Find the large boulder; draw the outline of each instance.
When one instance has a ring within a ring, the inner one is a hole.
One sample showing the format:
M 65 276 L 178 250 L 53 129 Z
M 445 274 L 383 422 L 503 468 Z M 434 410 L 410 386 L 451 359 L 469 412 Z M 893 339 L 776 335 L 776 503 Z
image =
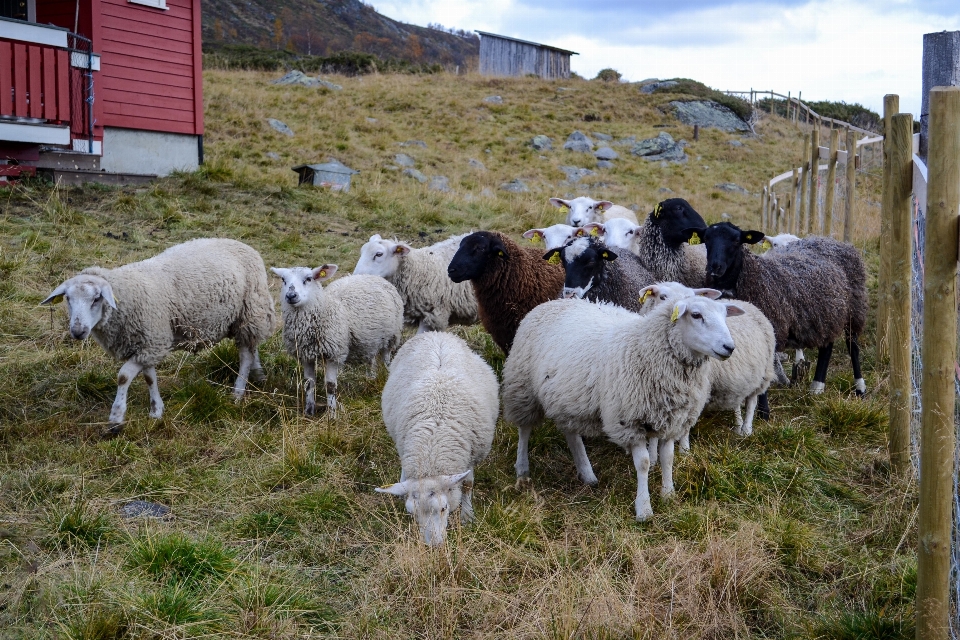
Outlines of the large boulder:
M 685 163 L 688 159 L 682 145 L 674 140 L 671 135 L 665 132 L 661 132 L 654 138 L 643 140 L 636 144 L 630 152 L 634 155 L 649 161 L 667 161 L 672 162 Z
M 698 125 L 702 127 L 713 127 L 728 132 L 741 132 L 750 131 L 749 125 L 745 122 L 730 109 L 711 100 L 702 100 L 700 101 L 674 101 L 669 103 L 675 110 L 676 117 L 683 123 L 689 125 Z
M 552 150 L 552 140 L 548 136 L 542 135 L 538 135 L 533 137 L 530 144 L 536 150 L 541 151 L 548 150 Z
M 655 82 L 651 82 L 644 84 L 640 87 L 640 92 L 644 94 L 651 94 L 660 90 L 666 90 L 677 86 L 679 82 L 673 81 L 659 81 Z
M 580 131 L 574 131 L 567 139 L 563 147 L 565 150 L 569 150 L 577 152 L 583 152 L 588 153 L 593 151 L 593 144 L 592 140 Z

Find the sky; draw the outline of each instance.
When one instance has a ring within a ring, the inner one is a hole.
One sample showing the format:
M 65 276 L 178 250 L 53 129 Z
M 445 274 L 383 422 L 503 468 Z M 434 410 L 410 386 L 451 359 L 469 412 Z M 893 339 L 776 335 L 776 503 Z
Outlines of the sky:
M 430 23 L 467 30 L 481 30 L 557 46 L 580 53 L 570 59 L 572 71 L 592 79 L 601 68 L 613 67 L 629 81 L 657 78 L 688 77 L 720 90 L 771 90 L 812 100 L 831 100 L 859 103 L 881 114 L 884 94 L 899 94 L 901 111 L 920 116 L 922 41 L 923 33 L 960 30 L 960 0 L 777 0 L 740 2 L 725 0 L 368 0 L 380 13 L 399 21 L 424 26 Z

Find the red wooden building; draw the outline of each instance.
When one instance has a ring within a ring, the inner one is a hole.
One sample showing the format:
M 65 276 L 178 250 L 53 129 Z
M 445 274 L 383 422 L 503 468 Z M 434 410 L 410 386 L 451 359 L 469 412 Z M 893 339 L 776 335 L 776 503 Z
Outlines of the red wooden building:
M 0 176 L 47 171 L 68 181 L 91 179 L 119 182 L 143 176 L 164 175 L 176 169 L 194 170 L 202 160 L 203 110 L 200 0 L 0 0 Z

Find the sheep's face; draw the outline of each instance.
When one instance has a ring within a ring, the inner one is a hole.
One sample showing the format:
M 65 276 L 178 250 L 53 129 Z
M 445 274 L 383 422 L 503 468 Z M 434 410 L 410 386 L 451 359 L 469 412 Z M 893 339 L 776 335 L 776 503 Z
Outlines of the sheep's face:
M 709 288 L 701 288 L 693 289 L 677 282 L 662 282 L 642 288 L 639 292 L 640 312 L 644 314 L 669 301 L 672 302 L 678 299 L 699 295 L 714 300 L 719 299 L 722 295 L 721 291 Z
M 707 246 L 707 274 L 708 284 L 720 289 L 735 289 L 743 264 L 743 244 L 753 244 L 761 241 L 765 237 L 762 232 L 752 230 L 744 231 L 727 221 L 706 227 L 690 228 L 683 231 L 683 237 L 693 244 L 701 242 Z
M 673 249 L 678 249 L 683 242 L 687 242 L 689 236 L 684 234 L 687 229 L 697 227 L 706 227 L 706 223 L 687 201 L 681 198 L 672 198 L 660 202 L 648 217 L 648 222 L 661 230 L 662 236 L 667 247 Z
M 587 234 L 592 234 L 594 230 L 603 237 L 604 244 L 609 248 L 626 250 L 636 253 L 638 234 L 641 226 L 622 218 L 614 218 L 604 223 L 592 223 L 585 225 L 584 230 Z
M 535 244 L 543 243 L 546 250 L 562 247 L 575 237 L 577 230 L 576 228 L 566 224 L 557 224 L 546 228 L 529 230 L 523 234 L 523 237 L 528 239 Z
M 507 261 L 510 257 L 503 240 L 496 234 L 484 231 L 479 231 L 466 236 L 461 242 L 447 269 L 448 275 L 453 282 L 458 283 L 478 278 L 488 271 L 498 261 Z
M 693 354 L 725 360 L 733 354 L 735 344 L 726 323 L 726 318 L 740 315 L 744 312 L 734 304 L 715 301 L 703 296 L 693 296 L 679 299 L 674 301 L 671 319 L 680 333 L 682 341 Z
M 762 247 L 768 250 L 782 248 L 800 239 L 800 238 L 792 234 L 784 233 L 773 236 L 765 236 L 762 242 Z
M 389 278 L 396 273 L 400 265 L 400 260 L 411 251 L 411 247 L 406 244 L 383 239 L 376 233 L 362 246 L 360 258 L 353 272 L 355 275 L 366 274 Z
M 386 493 L 400 497 L 405 497 L 405 508 L 416 520 L 424 543 L 430 546 L 437 546 L 445 542 L 450 511 L 459 506 L 461 495 L 460 482 L 471 472 L 467 471 L 459 474 L 438 476 L 419 479 L 411 479 L 385 487 L 377 488 L 377 492 Z
M 41 304 L 55 304 L 62 299 L 66 301 L 68 307 L 69 321 L 69 329 L 72 337 L 79 340 L 85 340 L 94 328 L 100 323 L 104 316 L 106 305 L 115 309 L 118 307 L 114 298 L 111 285 L 102 277 L 86 274 L 81 274 L 64 282 L 47 297 Z
M 333 277 L 338 267 L 334 264 L 326 264 L 315 269 L 304 267 L 282 268 L 271 268 L 272 272 L 281 278 L 282 282 L 281 291 L 281 301 L 293 307 L 299 307 L 309 302 L 310 298 L 316 295 L 316 291 L 321 288 L 319 283 Z
M 544 258 L 548 260 L 552 259 L 554 255 L 558 255 L 565 270 L 565 279 L 563 293 L 563 298 L 583 298 L 586 294 L 602 277 L 603 272 L 607 267 L 607 263 L 617 259 L 617 254 L 593 238 L 577 238 L 567 246 L 547 253 Z
M 603 212 L 614 204 L 608 201 L 597 201 L 590 198 L 582 196 L 571 200 L 566 200 L 558 198 L 552 198 L 548 201 L 555 207 L 568 209 L 566 224 L 575 227 L 583 226 L 591 222 L 601 221 L 603 217 Z

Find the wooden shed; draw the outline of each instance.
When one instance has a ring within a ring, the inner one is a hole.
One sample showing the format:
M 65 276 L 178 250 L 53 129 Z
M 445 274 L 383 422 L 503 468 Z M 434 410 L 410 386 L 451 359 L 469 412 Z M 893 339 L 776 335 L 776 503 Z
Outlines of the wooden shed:
M 566 79 L 570 77 L 570 55 L 579 55 L 575 52 L 547 45 L 480 31 L 476 31 L 481 37 L 479 70 L 482 75 L 503 76 L 524 76 L 532 74 L 546 79 Z
M 0 0 L 0 176 L 47 170 L 68 181 L 91 179 L 118 182 L 196 168 L 202 159 L 203 114 L 200 0 Z

